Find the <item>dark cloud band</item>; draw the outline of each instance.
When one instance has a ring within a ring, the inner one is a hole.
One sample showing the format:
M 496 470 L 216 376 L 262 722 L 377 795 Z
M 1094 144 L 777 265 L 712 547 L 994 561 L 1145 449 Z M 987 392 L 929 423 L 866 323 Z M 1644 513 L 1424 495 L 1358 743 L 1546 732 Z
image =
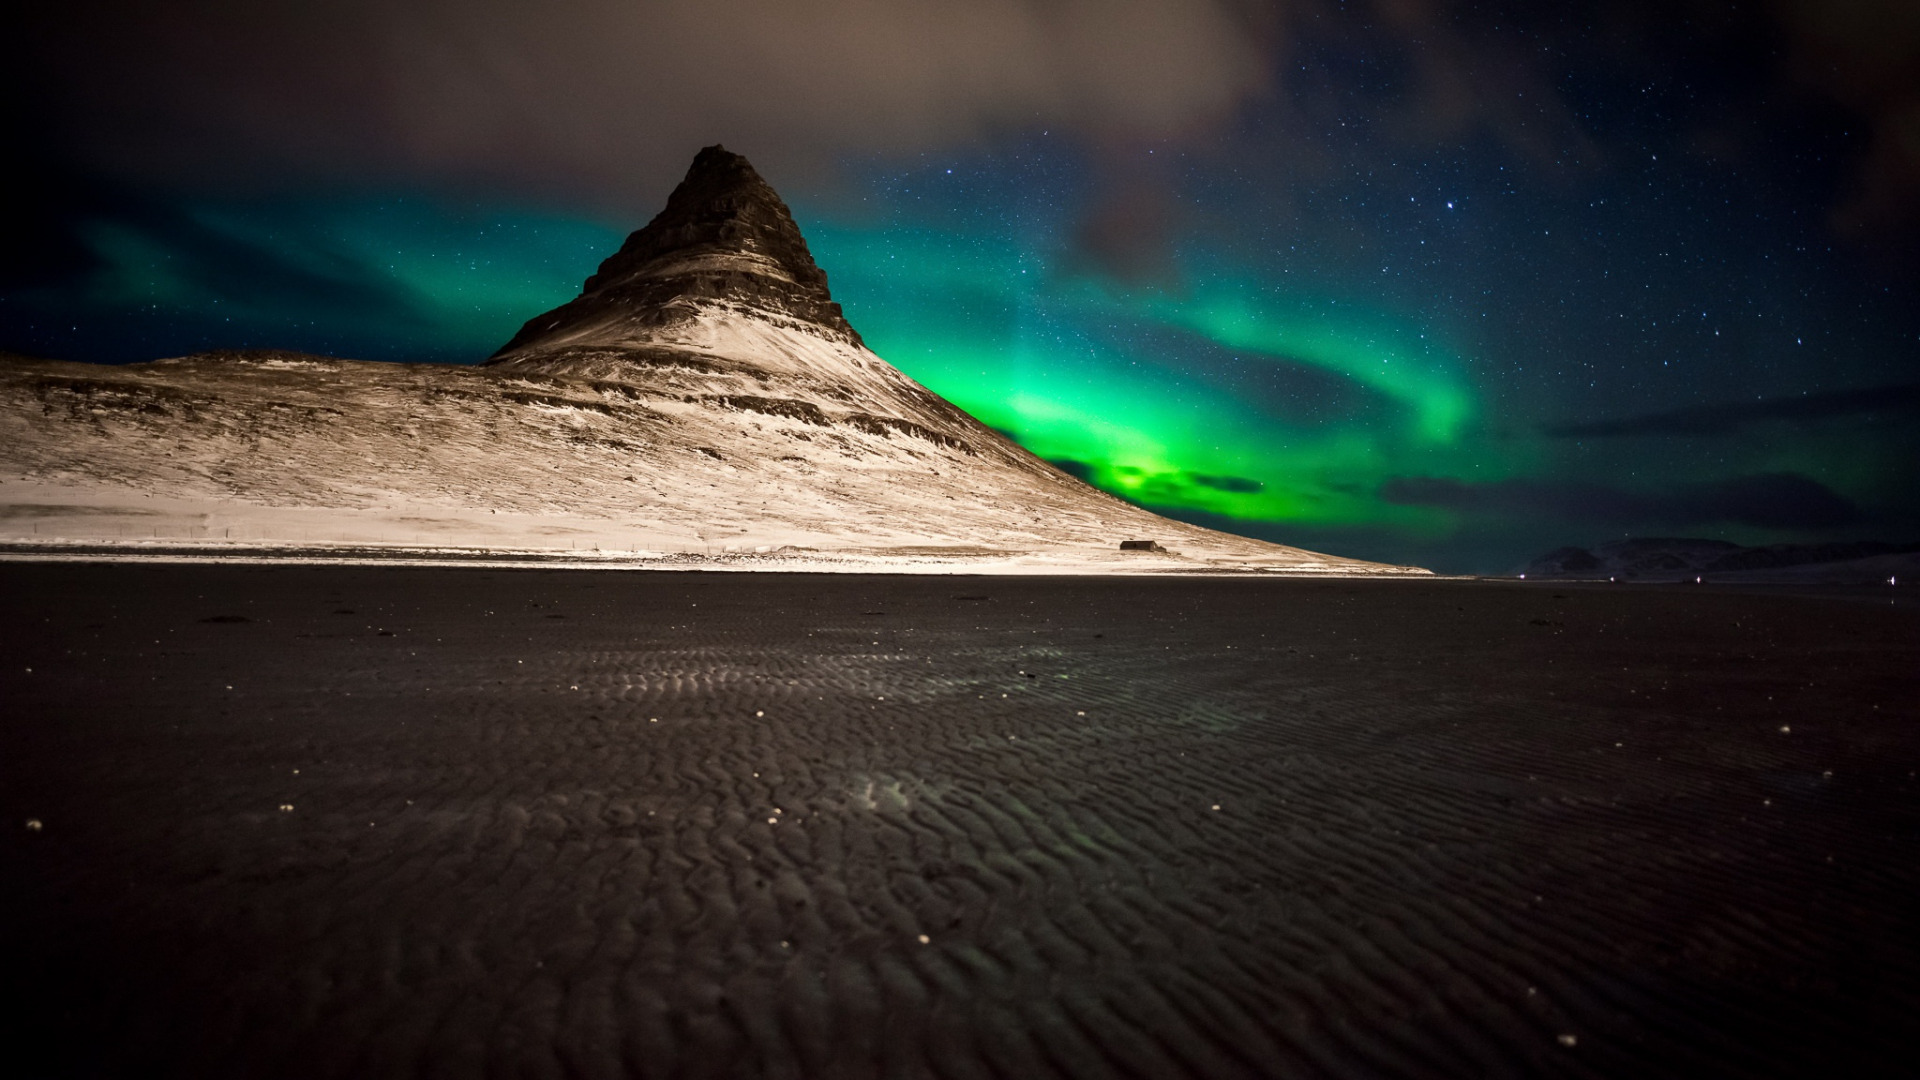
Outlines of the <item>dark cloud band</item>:
M 66 112 L 89 155 L 143 176 L 162 170 L 198 183 L 216 161 L 230 182 L 248 171 L 398 176 L 530 189 L 629 211 L 652 204 L 697 146 L 722 141 L 746 151 L 770 175 L 802 175 L 830 168 L 839 153 L 925 150 L 1015 126 L 1055 125 L 1099 137 L 1163 137 L 1226 114 L 1268 80 L 1264 14 L 1234 0 L 1145 0 L 1121 5 L 1085 0 L 553 0 L 289 0 L 264 6 L 195 0 L 163 5 L 79 0 L 34 14 L 35 54 L 44 72 L 37 96 Z
M 1379 497 L 1393 504 L 1434 507 L 1468 513 L 1542 516 L 1583 524 L 1677 526 L 1729 523 L 1776 529 L 1815 529 L 1849 525 L 1863 518 L 1858 506 L 1817 481 L 1791 473 L 1767 473 L 1682 485 L 1663 492 L 1643 493 L 1604 485 L 1519 479 L 1473 484 L 1447 478 L 1394 477 L 1382 485 Z
M 1557 438 L 1584 438 L 1661 435 L 1700 436 L 1727 436 L 1751 425 L 1772 421 L 1804 421 L 1869 414 L 1920 414 L 1920 383 L 1769 399 L 1752 402 L 1686 408 L 1619 419 L 1544 427 L 1546 435 Z

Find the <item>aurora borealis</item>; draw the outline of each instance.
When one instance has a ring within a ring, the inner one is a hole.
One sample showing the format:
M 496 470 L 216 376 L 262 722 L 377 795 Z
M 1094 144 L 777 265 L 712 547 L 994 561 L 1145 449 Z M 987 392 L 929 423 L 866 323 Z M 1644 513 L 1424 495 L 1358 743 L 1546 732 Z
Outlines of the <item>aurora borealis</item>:
M 1920 536 L 1920 392 L 1920 198 L 1920 19 L 1895 4 L 1589 4 L 1567 13 L 1443 3 L 1142 4 L 1118 21 L 1016 2 L 982 9 L 981 42 L 1039 41 L 1033 71 L 997 53 L 1002 82 L 923 74 L 907 60 L 947 48 L 924 40 L 953 9 L 924 3 L 926 26 L 821 2 L 811 41 L 828 60 L 877 49 L 864 77 L 730 38 L 731 80 L 639 83 L 592 49 L 568 94 L 523 86 L 625 5 L 574 0 L 548 36 L 527 36 L 504 5 L 410 4 L 406 27 L 355 4 L 311 34 L 302 14 L 242 22 L 219 5 L 195 4 L 163 27 L 143 8 L 107 4 L 39 17 L 9 125 L 30 166 L 8 228 L 0 350 L 117 363 L 221 347 L 273 347 L 396 361 L 478 362 L 532 314 L 558 304 L 657 207 L 696 146 L 717 140 L 749 156 L 789 202 L 848 316 L 878 354 L 1032 450 L 1097 485 L 1171 516 L 1311 548 L 1450 570 L 1503 571 L 1548 548 L 1630 535 L 1701 535 L 1752 543 Z M 478 120 L 442 100 L 456 82 L 513 102 Z M 293 73 L 377 68 L 331 96 Z M 664 4 L 660 24 L 690 35 L 686 5 Z M 75 30 L 82 15 L 120 28 L 102 43 Z M 243 62 L 192 68 L 213 47 Z M 418 37 L 458 12 L 462 33 Z M 766 7 L 736 2 L 739 19 L 773 19 Z

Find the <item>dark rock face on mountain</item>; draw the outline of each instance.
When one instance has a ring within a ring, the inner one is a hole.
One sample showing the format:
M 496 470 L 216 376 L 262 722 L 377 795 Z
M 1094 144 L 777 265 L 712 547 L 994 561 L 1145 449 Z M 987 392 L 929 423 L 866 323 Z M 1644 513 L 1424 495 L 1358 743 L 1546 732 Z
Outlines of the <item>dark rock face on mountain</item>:
M 1683 538 L 1632 538 L 1594 546 L 1592 550 L 1567 546 L 1547 553 L 1518 571 L 1528 578 L 1653 581 L 1805 579 L 1882 581 L 1920 552 L 1920 543 L 1897 544 L 1874 541 L 1747 547 L 1720 540 Z
M 1058 472 L 872 354 L 845 319 L 783 201 L 744 158 L 713 145 L 701 151 L 661 212 L 600 266 L 576 299 L 529 321 L 487 364 L 489 370 L 536 382 L 572 377 L 647 387 L 669 401 L 655 408 L 667 421 L 746 413 L 753 435 L 774 430 L 788 443 L 824 442 L 857 459 L 868 455 L 844 442 L 854 436 L 883 439 L 912 457 L 919 443 L 1053 483 Z M 741 446 L 739 435 L 703 436 L 701 445 L 728 460 L 796 457 L 779 446 Z M 677 441 L 687 424 L 660 432 L 653 442 Z
M 743 157 L 716 145 L 701 150 L 664 208 L 650 223 L 636 232 L 585 283 L 580 298 L 531 320 L 495 355 L 504 357 L 586 340 L 643 339 L 721 304 L 774 323 L 805 328 L 821 336 L 858 347 L 863 343 L 828 293 L 827 276 L 815 263 L 785 203 Z
M 1716 559 L 1709 569 L 1714 572 L 1752 570 L 1764 570 L 1850 561 L 1920 552 L 1920 543 L 1900 544 L 1870 541 L 1796 545 L 1776 545 L 1742 548 Z
M 1551 551 L 1528 564 L 1520 573 L 1529 577 L 1581 576 L 1604 571 L 1605 564 L 1591 552 L 1581 548 L 1569 546 Z
M 1720 558 L 1740 550 L 1739 546 L 1726 541 L 1682 538 L 1631 538 L 1600 544 L 1589 554 L 1577 548 L 1562 548 L 1547 557 L 1559 556 L 1557 562 L 1575 576 L 1613 576 L 1640 577 L 1652 575 L 1691 575 Z M 1527 576 L 1554 576 L 1548 566 L 1536 564 L 1527 568 Z

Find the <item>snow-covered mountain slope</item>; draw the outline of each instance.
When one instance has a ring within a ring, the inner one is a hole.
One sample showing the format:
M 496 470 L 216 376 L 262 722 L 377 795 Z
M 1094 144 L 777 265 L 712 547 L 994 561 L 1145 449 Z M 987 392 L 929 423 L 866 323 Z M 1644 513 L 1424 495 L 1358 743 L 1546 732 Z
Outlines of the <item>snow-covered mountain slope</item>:
M 1050 467 L 870 353 L 842 316 L 784 205 L 743 159 L 714 146 L 702 152 L 664 211 L 605 262 L 578 299 L 534 319 L 484 367 L 397 365 L 268 352 L 208 354 L 119 367 L 14 359 L 0 362 L 0 540 L 14 545 L 195 543 L 281 551 L 338 545 L 521 552 L 618 552 L 641 564 L 672 554 L 793 567 L 1110 570 L 1241 568 L 1314 573 L 1417 573 L 1421 571 L 1325 556 L 1176 523 L 1120 501 Z M 1120 540 L 1157 540 L 1174 554 L 1117 551 Z

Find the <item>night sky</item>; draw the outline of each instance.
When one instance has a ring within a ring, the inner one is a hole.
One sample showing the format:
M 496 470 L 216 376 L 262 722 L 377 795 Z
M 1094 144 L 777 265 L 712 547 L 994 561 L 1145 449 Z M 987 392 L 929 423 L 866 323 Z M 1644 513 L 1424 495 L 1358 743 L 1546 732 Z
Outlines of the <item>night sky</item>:
M 1183 0 L 673 0 L 76 3 L 19 13 L 6 90 L 10 181 L 0 279 L 0 350 L 119 363 L 224 347 L 272 347 L 391 361 L 480 362 L 531 316 L 560 303 L 656 209 L 702 144 L 744 152 L 788 201 L 850 319 L 879 355 L 1061 467 L 1162 514 L 1311 548 L 1455 571 L 1505 571 L 1550 548 L 1639 535 L 1705 536 L 1751 543 L 1920 537 L 1920 4 L 1832 0 L 1553 4 Z

